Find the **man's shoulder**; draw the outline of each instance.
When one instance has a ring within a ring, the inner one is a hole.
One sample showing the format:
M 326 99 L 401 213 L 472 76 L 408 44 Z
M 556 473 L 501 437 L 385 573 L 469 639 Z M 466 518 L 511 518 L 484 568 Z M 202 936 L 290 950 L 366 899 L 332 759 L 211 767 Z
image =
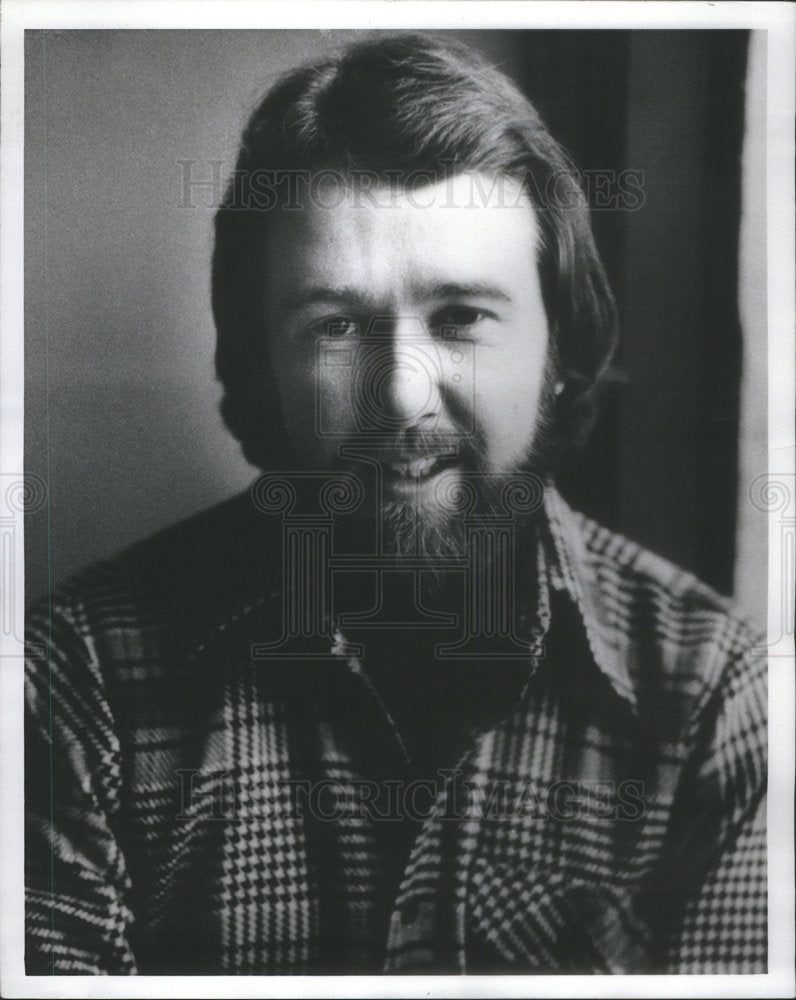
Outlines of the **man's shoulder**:
M 621 534 L 603 526 L 584 515 L 566 508 L 564 520 L 569 537 L 572 583 L 594 649 L 603 669 L 626 684 L 628 691 L 638 702 L 649 702 L 672 695 L 689 702 L 694 709 L 703 706 L 712 694 L 722 690 L 728 698 L 733 691 L 752 686 L 762 692 L 765 686 L 764 638 L 730 599 L 721 595 L 691 573 Z
M 636 606 L 640 601 L 648 606 L 653 617 L 673 616 L 686 623 L 694 616 L 704 615 L 743 630 L 752 628 L 742 611 L 731 600 L 704 582 L 695 574 L 616 531 L 612 530 L 580 513 L 573 511 L 573 520 L 578 526 L 588 558 L 599 582 L 605 585 L 603 596 L 613 603 L 630 598 Z
M 108 630 L 157 628 L 160 624 L 172 625 L 179 620 L 186 635 L 206 629 L 265 588 L 273 587 L 278 579 L 279 544 L 269 520 L 260 515 L 248 491 L 180 521 L 106 559 L 95 562 L 77 572 L 32 606 L 28 618 L 34 623 L 59 617 L 76 624 L 87 634 Z

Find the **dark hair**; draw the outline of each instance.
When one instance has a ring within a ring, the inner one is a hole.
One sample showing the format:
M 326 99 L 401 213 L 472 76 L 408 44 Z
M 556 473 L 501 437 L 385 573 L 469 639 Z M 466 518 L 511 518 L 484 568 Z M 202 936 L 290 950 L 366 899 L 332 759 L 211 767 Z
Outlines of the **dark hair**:
M 534 205 L 541 232 L 539 271 L 558 376 L 564 383 L 552 416 L 554 452 L 560 456 L 572 451 L 592 426 L 597 387 L 608 368 L 616 343 L 615 305 L 592 237 L 587 204 L 574 166 L 525 96 L 501 73 L 464 46 L 440 42 L 425 35 L 407 33 L 368 40 L 288 74 L 270 90 L 253 113 L 244 132 L 236 168 L 215 218 L 212 299 L 217 332 L 216 369 L 225 391 L 221 413 L 249 461 L 261 468 L 290 461 L 264 344 L 262 286 L 267 267 L 263 251 L 270 212 L 292 195 L 279 189 L 278 178 L 306 176 L 315 171 L 335 171 L 352 178 L 361 173 L 380 178 L 385 183 L 409 186 L 420 177 L 425 184 L 467 170 L 521 180 Z

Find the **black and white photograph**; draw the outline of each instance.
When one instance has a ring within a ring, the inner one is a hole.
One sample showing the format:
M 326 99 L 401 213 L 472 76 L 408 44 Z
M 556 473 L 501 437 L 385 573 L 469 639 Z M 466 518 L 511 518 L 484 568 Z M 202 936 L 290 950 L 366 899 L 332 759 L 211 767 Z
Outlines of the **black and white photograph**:
M 3 610 L 3 995 L 14 996 L 276 995 L 539 996 L 793 995 L 793 662 L 796 547 L 793 405 L 793 9 L 785 4 L 385 4 L 10 4 L 3 11 Z

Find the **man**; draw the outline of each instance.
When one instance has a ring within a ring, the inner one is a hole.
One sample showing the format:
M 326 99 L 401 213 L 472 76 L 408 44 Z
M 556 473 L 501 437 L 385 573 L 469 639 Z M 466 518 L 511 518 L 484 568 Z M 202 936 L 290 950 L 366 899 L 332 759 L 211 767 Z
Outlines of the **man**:
M 526 99 L 502 75 L 463 50 L 405 34 L 363 44 L 285 77 L 252 114 L 216 226 L 213 289 L 224 419 L 262 475 L 250 491 L 74 578 L 30 618 L 27 753 L 28 971 L 85 973 L 646 972 L 759 972 L 765 970 L 765 673 L 744 623 L 692 577 L 570 511 L 554 488 L 555 470 L 584 436 L 615 344 L 614 309 L 574 169 Z

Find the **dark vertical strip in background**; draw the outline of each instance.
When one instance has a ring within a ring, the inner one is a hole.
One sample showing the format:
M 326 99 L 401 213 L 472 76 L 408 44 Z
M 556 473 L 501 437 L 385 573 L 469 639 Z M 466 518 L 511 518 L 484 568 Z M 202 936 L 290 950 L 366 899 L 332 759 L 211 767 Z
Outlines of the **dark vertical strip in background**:
M 555 137 L 564 145 L 582 174 L 583 184 L 591 205 L 594 236 L 615 294 L 621 301 L 624 287 L 624 212 L 616 210 L 616 202 L 622 197 L 620 176 L 626 164 L 626 143 L 630 47 L 632 35 L 627 31 L 557 31 L 523 33 L 526 56 L 520 82 L 536 105 Z M 589 441 L 573 468 L 561 471 L 559 485 L 573 504 L 604 523 L 618 527 L 620 453 L 616 445 L 620 422 L 620 398 L 615 386 L 607 388 L 600 416 Z
M 740 386 L 742 370 L 742 338 L 738 302 L 739 261 L 738 256 L 741 203 L 741 163 L 744 127 L 745 82 L 749 36 L 747 31 L 710 32 L 704 51 L 706 70 L 706 129 L 707 143 L 704 182 L 706 225 L 706 244 L 703 271 L 704 293 L 702 325 L 705 334 L 701 362 L 704 389 L 702 414 L 700 524 L 696 566 L 700 576 L 722 591 L 731 592 L 736 549 L 738 455 L 740 419 Z
M 704 284 L 702 277 L 706 254 L 704 183 L 706 156 L 705 106 L 706 74 L 701 37 L 691 32 L 638 32 L 631 45 L 627 146 L 627 164 L 644 172 L 644 208 L 626 217 L 625 289 L 622 301 L 623 363 L 629 381 L 624 389 L 618 439 L 620 453 L 618 518 L 626 533 L 683 565 L 695 568 L 700 517 L 701 399 L 704 332 L 702 328 Z
M 619 430 L 620 464 L 618 524 L 632 537 L 690 569 L 722 591 L 731 592 L 734 561 L 741 335 L 737 309 L 737 285 L 740 172 L 746 32 L 644 32 L 633 33 L 630 56 L 627 164 L 644 170 L 646 201 L 642 211 L 625 215 L 625 279 L 621 313 L 624 330 L 624 366 L 628 376 Z

